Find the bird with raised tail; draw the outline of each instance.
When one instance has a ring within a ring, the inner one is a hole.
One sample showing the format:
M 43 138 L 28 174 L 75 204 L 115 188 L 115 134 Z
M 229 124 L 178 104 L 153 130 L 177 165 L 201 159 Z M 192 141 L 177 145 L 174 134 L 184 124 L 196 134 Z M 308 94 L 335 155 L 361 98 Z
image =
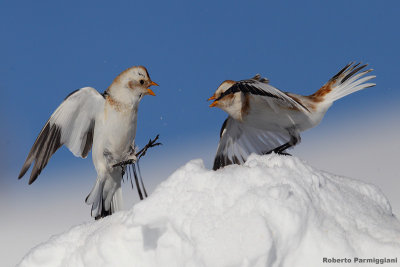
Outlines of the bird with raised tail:
M 92 155 L 93 163 L 97 172 L 97 180 L 92 190 L 86 199 L 86 203 L 92 205 L 91 215 L 97 219 L 111 214 L 121 209 L 123 204 L 122 200 L 121 183 L 122 178 L 121 167 L 113 167 L 114 164 L 131 159 L 135 160 L 135 138 L 137 123 L 138 108 L 140 100 L 146 95 L 156 95 L 149 87 L 157 84 L 151 80 L 146 68 L 142 66 L 134 66 L 124 71 L 116 77 L 107 90 L 102 94 L 90 87 L 85 87 L 70 94 L 55 111 L 45 125 L 34 143 L 20 172 L 19 178 L 23 177 L 33 162 L 33 167 L 28 184 L 33 183 L 46 165 L 53 154 L 64 144 L 75 156 L 85 158 L 92 148 Z
M 209 107 L 218 107 L 230 114 L 224 122 L 220 132 L 220 140 L 212 169 L 216 170 L 229 164 L 243 164 L 251 153 L 266 154 L 273 152 L 280 154 L 287 154 L 286 150 L 301 142 L 300 133 L 306 130 L 318 125 L 333 102 L 347 95 L 363 89 L 374 86 L 375 83 L 365 83 L 376 76 L 363 76 L 373 69 L 363 70 L 367 65 L 349 63 L 316 92 L 312 95 L 306 96 L 281 91 L 270 85 L 268 79 L 262 77 L 258 74 L 251 79 L 238 81 L 227 80 L 222 83 L 208 100 L 215 100 Z

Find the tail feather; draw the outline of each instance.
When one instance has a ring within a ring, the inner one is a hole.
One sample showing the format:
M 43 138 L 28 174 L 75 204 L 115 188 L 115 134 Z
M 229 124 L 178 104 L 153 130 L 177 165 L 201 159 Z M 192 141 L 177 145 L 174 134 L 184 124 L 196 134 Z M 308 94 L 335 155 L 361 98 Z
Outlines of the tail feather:
M 91 216 L 95 218 L 96 220 L 104 217 L 110 215 L 115 212 L 122 209 L 123 202 L 122 197 L 122 192 L 120 184 L 116 183 L 113 179 L 97 179 L 95 184 L 92 190 L 86 198 L 85 202 L 90 205 L 92 205 L 91 212 Z
M 357 85 L 369 80 L 375 77 L 376 76 L 367 76 L 361 79 L 360 78 L 366 74 L 372 71 L 373 71 L 373 69 L 369 69 L 369 70 L 364 71 L 355 75 L 349 79 L 344 83 L 349 84 Z
M 89 194 L 86 198 L 85 201 L 88 205 L 92 205 L 91 212 L 91 216 L 96 218 L 97 220 L 97 216 L 101 215 L 103 208 L 104 204 L 103 206 L 104 201 L 102 197 L 102 194 L 104 186 L 104 181 L 100 179 L 97 179 L 95 184 L 93 188 Z
M 325 85 L 320 88 L 317 92 L 309 96 L 315 101 L 320 102 L 324 101 L 329 102 L 333 102 L 347 95 L 366 88 L 371 87 L 376 85 L 373 83 L 365 83 L 377 76 L 372 75 L 363 77 L 366 74 L 372 71 L 374 69 L 370 69 L 360 72 L 363 69 L 367 66 L 367 64 L 361 65 L 360 63 L 354 64 L 354 62 L 351 62 L 342 69 L 328 81 Z
M 111 212 L 114 213 L 117 211 L 122 210 L 123 208 L 122 190 L 120 186 L 115 192 L 112 198 L 111 205 Z

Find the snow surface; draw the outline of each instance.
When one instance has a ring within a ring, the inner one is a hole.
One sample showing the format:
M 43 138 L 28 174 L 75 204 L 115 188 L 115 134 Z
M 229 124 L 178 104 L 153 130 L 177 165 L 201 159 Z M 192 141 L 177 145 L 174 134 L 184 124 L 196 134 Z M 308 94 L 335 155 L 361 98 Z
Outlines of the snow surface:
M 274 155 L 258 156 L 252 155 L 243 166 L 233 165 L 217 171 L 207 170 L 201 160 L 194 160 L 179 169 L 160 185 L 149 198 L 135 205 L 131 210 L 120 212 L 104 219 L 77 226 L 63 234 L 54 237 L 33 249 L 25 256 L 19 266 L 205 266 L 289 266 L 331 266 L 322 262 L 323 257 L 395 258 L 400 256 L 400 223 L 392 213 L 390 204 L 377 187 L 355 180 L 337 176 L 316 170 L 297 158 Z

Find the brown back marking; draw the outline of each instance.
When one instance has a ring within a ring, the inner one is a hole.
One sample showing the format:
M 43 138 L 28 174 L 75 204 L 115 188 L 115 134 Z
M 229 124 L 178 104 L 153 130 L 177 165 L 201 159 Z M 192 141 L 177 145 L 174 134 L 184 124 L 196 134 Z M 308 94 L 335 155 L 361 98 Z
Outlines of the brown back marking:
M 318 91 L 313 94 L 307 97 L 311 98 L 309 99 L 315 102 L 321 102 L 323 101 L 325 96 L 330 93 L 333 89 L 333 84 L 335 84 L 337 80 L 338 79 L 334 79 L 329 81 L 321 87 Z
M 250 95 L 246 94 L 244 95 L 244 99 L 241 110 L 241 114 L 242 118 L 249 113 L 250 109 Z
M 118 101 L 117 101 L 109 95 L 107 95 L 106 98 L 106 102 L 113 108 L 117 111 L 120 112 L 127 109 L 130 109 L 131 107 L 130 105 L 122 103 Z

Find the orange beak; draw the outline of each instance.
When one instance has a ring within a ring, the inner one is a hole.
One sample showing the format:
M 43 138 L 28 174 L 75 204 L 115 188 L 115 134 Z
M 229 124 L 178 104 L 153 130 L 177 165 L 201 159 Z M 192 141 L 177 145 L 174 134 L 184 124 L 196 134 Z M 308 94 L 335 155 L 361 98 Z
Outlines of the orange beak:
M 215 107 L 218 103 L 218 101 L 216 100 L 211 104 L 210 103 L 209 107 Z
M 155 96 L 155 94 L 151 89 L 147 88 L 147 91 L 149 95 Z
M 216 96 L 214 95 L 212 96 L 211 97 L 206 100 L 208 101 L 217 99 L 216 98 Z
M 152 81 L 151 81 L 149 86 L 160 86 L 158 84 Z
M 155 96 L 155 93 L 149 88 L 147 88 L 147 91 L 149 95 Z M 151 80 L 149 86 L 160 86 L 158 84 L 152 81 Z
M 206 101 L 215 100 L 210 106 L 209 104 L 209 107 L 213 107 L 217 105 L 218 103 L 217 99 L 216 101 L 217 97 L 215 95 L 214 93 L 214 95 L 207 99 L 208 100 Z

